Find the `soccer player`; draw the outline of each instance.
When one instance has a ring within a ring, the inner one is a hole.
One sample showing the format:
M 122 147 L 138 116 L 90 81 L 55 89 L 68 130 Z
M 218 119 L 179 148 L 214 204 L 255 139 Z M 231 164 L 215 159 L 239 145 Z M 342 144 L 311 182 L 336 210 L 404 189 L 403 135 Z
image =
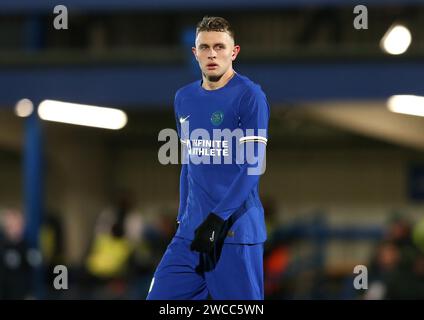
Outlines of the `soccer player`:
M 197 24 L 195 44 L 192 50 L 202 72 L 202 79 L 186 86 L 176 92 L 174 104 L 178 132 L 187 161 L 183 161 L 180 178 L 180 204 L 177 218 L 178 228 L 154 274 L 147 298 L 164 300 L 213 299 L 262 300 L 264 296 L 263 287 L 263 245 L 266 239 L 264 212 L 258 193 L 259 178 L 263 168 L 270 110 L 266 97 L 259 85 L 234 71 L 233 62 L 240 51 L 240 46 L 235 44 L 233 30 L 229 23 L 221 17 L 205 17 Z M 217 138 L 216 132 L 239 132 L 229 137 L 223 134 Z M 245 162 L 237 161 L 241 153 Z

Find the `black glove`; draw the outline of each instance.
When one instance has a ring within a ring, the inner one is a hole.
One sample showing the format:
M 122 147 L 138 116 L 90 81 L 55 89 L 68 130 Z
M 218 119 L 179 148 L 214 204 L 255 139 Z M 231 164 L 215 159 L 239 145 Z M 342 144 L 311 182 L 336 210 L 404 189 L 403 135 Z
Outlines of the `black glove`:
M 214 247 L 222 228 L 224 224 L 224 220 L 214 213 L 210 213 L 206 219 L 195 231 L 195 235 L 194 239 L 191 244 L 191 250 L 193 250 L 204 253 L 209 253 L 213 251 Z

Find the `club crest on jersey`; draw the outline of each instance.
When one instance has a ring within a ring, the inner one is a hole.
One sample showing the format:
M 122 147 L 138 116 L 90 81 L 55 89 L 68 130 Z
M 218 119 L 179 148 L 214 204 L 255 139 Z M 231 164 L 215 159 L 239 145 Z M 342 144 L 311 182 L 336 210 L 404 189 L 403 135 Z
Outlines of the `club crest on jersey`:
M 216 111 L 212 113 L 211 118 L 211 123 L 216 126 L 220 125 L 223 121 L 224 117 L 224 113 L 221 111 Z

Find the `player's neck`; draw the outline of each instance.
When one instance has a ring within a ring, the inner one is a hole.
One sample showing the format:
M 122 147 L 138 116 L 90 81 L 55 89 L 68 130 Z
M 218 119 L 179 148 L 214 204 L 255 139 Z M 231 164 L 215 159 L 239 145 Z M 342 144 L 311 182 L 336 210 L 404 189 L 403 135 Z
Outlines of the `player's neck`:
M 215 90 L 223 87 L 234 77 L 235 73 L 235 71 L 231 68 L 216 82 L 208 81 L 208 79 L 207 78 L 203 76 L 202 87 L 207 90 Z

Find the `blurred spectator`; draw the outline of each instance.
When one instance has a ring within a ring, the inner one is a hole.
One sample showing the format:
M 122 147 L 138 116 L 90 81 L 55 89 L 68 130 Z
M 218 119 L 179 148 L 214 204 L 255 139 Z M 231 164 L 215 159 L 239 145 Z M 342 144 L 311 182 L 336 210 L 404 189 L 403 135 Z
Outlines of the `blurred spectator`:
M 40 241 L 40 246 L 42 253 L 44 264 L 46 271 L 46 279 L 49 284 L 53 283 L 53 280 L 56 275 L 53 272 L 55 266 L 59 265 L 63 265 L 65 262 L 64 251 L 65 249 L 64 238 L 65 240 L 63 227 L 60 218 L 59 220 L 60 215 L 49 212 L 45 216 L 43 224 L 41 228 Z
M 365 293 L 364 298 L 373 300 L 388 299 L 424 299 L 424 265 L 423 255 L 412 241 L 412 230 L 413 224 L 405 217 L 397 213 L 391 218 L 384 241 L 377 247 L 376 253 L 372 261 L 369 277 L 370 276 L 369 290 Z
M 96 222 L 92 241 L 90 244 L 87 256 L 85 260 L 80 280 L 84 290 L 89 296 L 88 298 L 120 298 L 125 294 L 126 286 L 126 277 L 128 270 L 128 263 L 133 250 L 133 246 L 125 231 L 127 217 L 132 209 L 132 199 L 128 193 L 122 193 L 117 200 L 116 203 L 102 211 Z M 131 236 L 133 237 L 134 230 L 131 230 Z M 138 225 L 134 224 L 135 228 Z
M 13 209 L 6 209 L 1 214 L 0 251 L 0 299 L 22 299 L 29 298 L 31 294 L 31 266 L 29 262 L 30 252 L 24 237 L 25 221 L 23 215 L 19 210 Z
M 154 214 L 152 221 L 146 220 L 144 216 L 133 208 L 133 203 L 128 194 L 124 194 L 115 204 L 103 210 L 95 224 L 93 238 L 86 256 L 80 280 L 85 298 L 104 299 L 144 299 L 147 294 L 153 272 L 175 231 L 175 217 L 162 210 Z
M 398 247 L 394 244 L 388 241 L 386 241 L 378 245 L 377 249 L 370 268 L 370 277 L 369 288 L 366 292 L 364 297 L 368 300 L 381 300 L 385 298 L 387 294 L 387 286 L 388 280 L 393 273 L 399 265 L 400 257 L 400 251 Z
M 272 248 L 265 254 L 264 259 L 264 288 L 267 299 L 280 299 L 288 297 L 287 289 L 289 280 L 285 277 L 285 273 L 290 265 L 292 259 L 292 255 L 289 241 L 286 244 L 282 243 Z

